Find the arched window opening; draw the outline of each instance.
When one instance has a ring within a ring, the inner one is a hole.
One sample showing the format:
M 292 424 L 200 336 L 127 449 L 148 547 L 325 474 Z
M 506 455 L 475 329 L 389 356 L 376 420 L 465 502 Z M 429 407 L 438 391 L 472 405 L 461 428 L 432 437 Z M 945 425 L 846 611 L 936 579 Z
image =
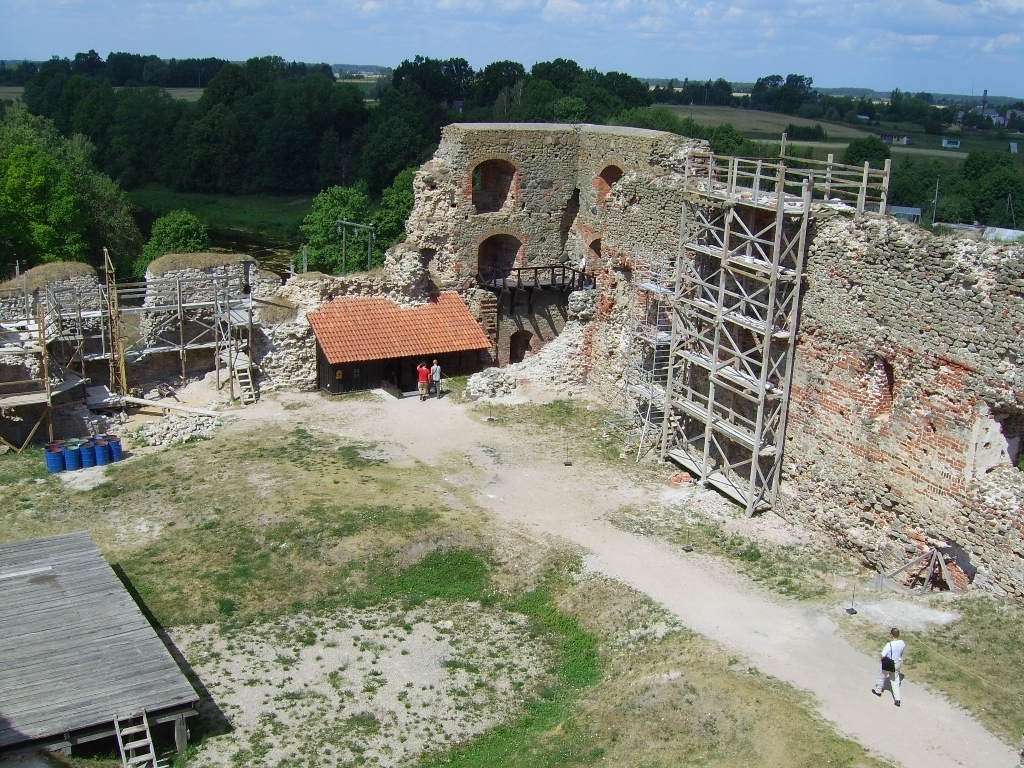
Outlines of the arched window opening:
M 488 238 L 481 243 L 478 250 L 478 273 L 482 282 L 487 283 L 497 280 L 507 278 L 514 267 L 522 243 L 513 236 L 505 234 L 498 234 Z
M 597 204 L 603 205 L 607 196 L 610 191 L 612 186 L 620 180 L 623 175 L 623 170 L 615 165 L 609 165 L 603 169 L 594 182 L 597 193 Z
M 473 195 L 473 203 L 477 213 L 497 212 L 503 208 L 509 196 L 517 170 L 513 164 L 505 160 L 492 159 L 479 164 L 474 168 L 472 177 Z
M 518 330 L 510 336 L 509 363 L 514 363 L 521 362 L 530 348 L 531 342 L 533 335 L 530 331 L 522 330 Z

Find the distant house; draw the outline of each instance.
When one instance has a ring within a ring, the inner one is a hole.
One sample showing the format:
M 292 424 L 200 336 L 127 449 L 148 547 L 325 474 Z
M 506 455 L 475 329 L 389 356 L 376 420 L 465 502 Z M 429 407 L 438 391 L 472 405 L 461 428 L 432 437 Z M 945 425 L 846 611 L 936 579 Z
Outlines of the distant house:
M 941 144 L 942 148 L 949 149 L 959 149 L 961 146 L 961 139 L 957 137 L 942 137 Z
M 881 134 L 881 140 L 885 143 L 891 145 L 901 145 L 905 146 L 910 144 L 910 137 L 906 135 Z
M 916 223 L 920 223 L 922 214 L 922 209 L 918 207 L 888 205 L 886 211 L 892 216 Z

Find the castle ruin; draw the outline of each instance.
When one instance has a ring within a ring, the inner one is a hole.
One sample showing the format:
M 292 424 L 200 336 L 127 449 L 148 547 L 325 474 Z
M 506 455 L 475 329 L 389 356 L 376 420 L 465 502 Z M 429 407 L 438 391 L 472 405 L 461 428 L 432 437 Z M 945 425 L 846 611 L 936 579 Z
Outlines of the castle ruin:
M 622 415 L 623 439 L 633 452 L 673 461 L 753 514 L 767 508 L 856 550 L 880 572 L 892 569 L 933 548 L 945 554 L 952 581 L 1023 596 L 1024 587 L 1024 472 L 1019 468 L 1024 427 L 1024 375 L 1019 340 L 1024 330 L 1024 247 L 933 234 L 885 215 L 887 172 L 798 159 L 752 160 L 714 156 L 705 143 L 658 131 L 582 125 L 454 124 L 445 128 L 436 154 L 418 171 L 406 241 L 388 252 L 383 274 L 335 277 L 299 274 L 282 287 L 236 260 L 222 297 L 216 290 L 191 302 L 176 271 L 150 276 L 164 287 L 137 293 L 138 337 L 150 352 L 175 352 L 183 367 L 190 354 L 231 371 L 253 364 L 265 384 L 310 389 L 318 387 L 318 343 L 305 314 L 344 297 L 383 297 L 403 307 L 421 304 L 442 292 L 458 293 L 493 345 L 480 358 L 502 366 L 539 355 L 572 323 L 580 334 L 576 374 L 596 398 Z M 97 329 L 94 360 L 116 358 Z M 97 305 L 82 316 L 113 311 L 99 282 Z M 32 358 L 30 377 L 46 382 L 45 360 Z M 218 266 L 205 263 L 193 267 L 215 283 Z M 28 357 L 0 359 L 16 369 Z

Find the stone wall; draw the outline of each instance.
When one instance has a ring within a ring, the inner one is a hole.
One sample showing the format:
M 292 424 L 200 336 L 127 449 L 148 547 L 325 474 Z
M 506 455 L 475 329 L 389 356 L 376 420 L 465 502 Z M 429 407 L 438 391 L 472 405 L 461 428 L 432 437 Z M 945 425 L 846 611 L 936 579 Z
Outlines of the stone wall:
M 534 311 L 490 314 L 495 302 L 475 301 L 471 296 L 482 261 L 497 253 L 515 267 L 564 263 L 576 267 L 584 257 L 588 270 L 606 291 L 622 294 L 633 269 L 676 254 L 682 197 L 671 181 L 688 153 L 704 144 L 660 131 L 585 125 L 510 124 L 456 124 L 445 127 L 437 154 L 419 170 L 414 182 L 416 201 L 407 225 L 408 241 L 388 256 L 414 274 L 416 264 L 426 271 L 428 285 L 461 290 L 482 325 L 494 339 L 499 363 L 508 362 L 510 334 L 526 329 L 534 333 L 531 351 L 558 335 L 564 323 L 566 294 L 552 293 L 534 301 Z M 623 323 L 615 331 L 588 331 L 588 346 L 596 342 L 599 355 L 613 357 L 621 352 Z M 630 314 L 614 301 L 603 301 L 604 320 L 616 312 Z M 622 365 L 605 368 L 615 380 L 605 384 L 614 390 Z M 499 188 L 485 195 L 490 167 Z M 503 308 L 510 302 L 507 294 L 501 299 Z M 502 246 L 488 249 L 497 238 Z
M 791 400 L 782 489 L 787 511 L 805 524 L 824 529 L 865 553 L 870 561 L 884 570 L 910 560 L 925 546 L 955 546 L 965 551 L 979 571 L 979 581 L 1024 595 L 1024 474 L 1009 463 L 1019 452 L 1024 423 L 1024 356 L 1019 345 L 1024 329 L 1024 248 L 978 242 L 956 236 L 936 237 L 915 226 L 883 216 L 853 218 L 818 211 L 807 259 L 807 278 Z
M 561 290 L 510 291 L 501 296 L 496 335 L 497 363 L 503 365 L 523 358 L 523 353 L 535 353 L 546 343 L 558 337 L 565 324 L 567 316 L 567 295 Z
M 993 245 L 954 237 L 937 238 L 912 225 L 876 215 L 856 217 L 817 207 L 812 214 L 807 253 L 807 272 L 783 466 L 781 511 L 804 525 L 830 534 L 882 570 L 899 567 L 930 546 L 948 546 L 976 575 L 975 584 L 1024 595 L 1024 473 L 1012 466 L 1024 432 L 1024 374 L 1019 341 L 1024 331 L 1024 270 L 1020 246 Z M 699 204 L 685 193 L 679 171 L 686 154 L 701 144 L 652 132 L 567 126 L 459 126 L 448 126 L 437 155 L 420 171 L 408 245 L 439 284 L 466 284 L 476 273 L 481 244 L 495 233 L 516 237 L 515 265 L 586 259 L 597 286 L 593 321 L 573 331 L 573 348 L 585 362 L 573 369 L 603 401 L 622 407 L 625 372 L 637 350 L 632 331 L 639 313 L 636 285 L 676 262 L 681 232 Z M 512 169 L 508 193 L 497 210 L 478 212 L 474 199 L 474 167 L 495 160 L 498 176 Z M 536 367 L 547 351 L 515 369 Z M 548 348 L 564 357 L 562 343 Z
M 478 271 L 481 246 L 491 237 L 506 235 L 520 244 L 513 258 L 516 267 L 567 262 L 575 266 L 594 241 L 601 239 L 612 185 L 602 175 L 617 182 L 624 175 L 658 176 L 672 170 L 697 142 L 661 132 L 640 129 L 579 125 L 513 124 L 456 124 L 445 127 L 436 155 L 419 170 L 414 182 L 416 202 L 406 228 L 409 233 L 406 247 L 415 252 L 437 286 L 456 289 L 471 284 Z M 488 183 L 481 171 L 489 163 L 501 163 L 508 175 L 499 180 L 507 183 L 506 194 L 493 194 L 481 204 L 481 187 Z M 650 224 L 649 220 L 636 229 L 639 237 Z

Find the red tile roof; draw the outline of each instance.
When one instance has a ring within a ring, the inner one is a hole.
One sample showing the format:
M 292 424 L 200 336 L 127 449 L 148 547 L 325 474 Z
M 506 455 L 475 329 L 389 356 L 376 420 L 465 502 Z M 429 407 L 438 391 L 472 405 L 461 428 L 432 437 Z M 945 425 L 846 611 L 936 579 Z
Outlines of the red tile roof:
M 444 291 L 434 301 L 415 307 L 402 307 L 387 299 L 350 297 L 336 299 L 307 315 L 320 346 L 331 364 L 421 356 L 427 357 L 443 353 L 487 349 L 491 343 L 457 293 Z

